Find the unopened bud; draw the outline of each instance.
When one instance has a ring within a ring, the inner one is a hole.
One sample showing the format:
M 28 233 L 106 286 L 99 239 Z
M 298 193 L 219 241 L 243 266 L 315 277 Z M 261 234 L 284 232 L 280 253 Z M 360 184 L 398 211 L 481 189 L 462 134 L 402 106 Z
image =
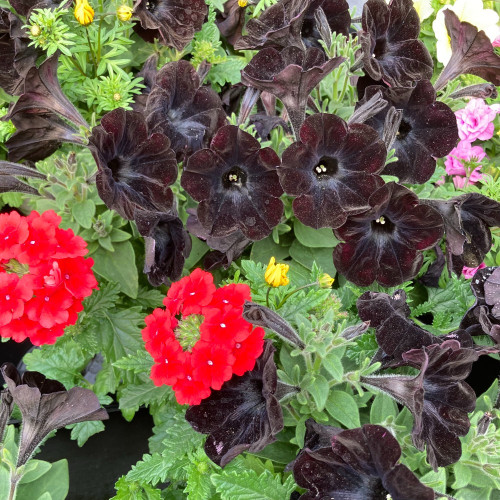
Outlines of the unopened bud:
M 30 32 L 33 37 L 37 37 L 41 34 L 41 30 L 39 26 L 37 25 L 32 25 L 30 29 Z
M 131 19 L 133 12 L 132 8 L 127 5 L 121 5 L 121 6 L 117 8 L 116 13 L 119 20 L 123 22 L 129 21 Z
M 319 276 L 318 282 L 320 287 L 320 288 L 324 288 L 326 289 L 331 288 L 335 280 L 329 274 L 325 273 L 324 273 Z
M 113 96 L 113 100 L 117 102 L 121 100 L 121 94 L 119 93 L 114 93 Z

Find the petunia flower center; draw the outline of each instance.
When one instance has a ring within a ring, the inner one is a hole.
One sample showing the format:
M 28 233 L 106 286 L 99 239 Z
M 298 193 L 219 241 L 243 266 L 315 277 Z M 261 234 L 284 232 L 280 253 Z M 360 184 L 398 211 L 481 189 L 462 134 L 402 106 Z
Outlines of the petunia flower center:
M 381 233 L 389 234 L 393 232 L 396 226 L 387 216 L 383 215 L 372 221 L 371 226 L 372 224 L 372 231 L 375 233 L 383 234 Z
M 146 10 L 147 10 L 152 13 L 155 11 L 156 7 L 157 6 L 156 1 L 151 0 L 147 0 L 146 3 Z
M 382 57 L 385 53 L 386 51 L 387 42 L 385 38 L 380 38 L 382 39 L 377 39 L 375 47 L 373 51 L 372 57 L 378 58 Z
M 184 351 L 190 351 L 199 339 L 200 337 L 200 327 L 204 320 L 204 316 L 192 314 L 180 320 L 174 332 L 176 338 Z
M 327 177 L 331 177 L 335 175 L 338 171 L 338 161 L 334 158 L 329 157 L 324 155 L 319 161 L 313 168 L 314 174 L 320 179 Z
M 411 125 L 406 121 L 402 120 L 397 133 L 395 138 L 401 140 L 405 139 L 412 129 Z
M 222 181 L 224 188 L 229 189 L 233 189 L 235 188 L 240 189 L 245 186 L 247 178 L 247 173 L 237 166 L 235 166 L 223 174 Z
M 125 159 L 120 157 L 116 157 L 109 161 L 107 165 L 111 169 L 113 179 L 117 182 L 127 182 L 129 175 L 132 171 L 130 167 L 130 163 Z

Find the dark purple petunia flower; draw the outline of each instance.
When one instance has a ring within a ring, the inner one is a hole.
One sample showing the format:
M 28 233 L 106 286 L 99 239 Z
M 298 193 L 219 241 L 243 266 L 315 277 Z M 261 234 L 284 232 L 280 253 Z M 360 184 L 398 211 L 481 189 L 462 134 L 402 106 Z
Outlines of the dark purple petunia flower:
M 23 92 L 24 84 L 24 80 L 29 70 L 34 67 L 38 56 L 43 52 L 33 47 L 28 47 L 30 40 L 26 33 L 22 28 L 23 23 L 16 15 L 4 8 L 0 8 L 0 86 L 8 95 L 18 95 Z
M 492 244 L 492 239 L 490 227 L 500 227 L 500 203 L 478 193 L 468 193 L 449 200 L 428 200 L 424 202 L 439 211 L 444 220 L 448 255 L 452 263 L 453 269 L 457 274 L 461 274 L 463 266 L 477 267 L 483 262 L 484 258 L 491 248 Z
M 436 93 L 431 83 L 427 80 L 421 80 L 412 88 L 386 88 L 379 86 L 371 86 L 366 89 L 363 100 L 358 103 L 358 107 L 367 101 L 377 92 L 381 92 L 384 99 L 388 101 L 389 105 L 375 116 L 365 122 L 376 130 L 382 138 L 385 121 L 390 105 L 402 111 L 402 119 L 393 146 L 398 161 L 391 163 L 383 170 L 382 174 L 397 176 L 400 182 L 416 184 L 421 184 L 429 180 L 435 171 L 436 159 L 446 156 L 456 145 L 459 139 L 455 114 L 445 103 L 436 101 Z
M 475 304 L 467 311 L 459 327 L 466 328 L 474 334 L 479 335 L 489 334 L 496 344 L 500 344 L 500 267 L 487 267 L 477 271 L 471 281 L 471 288 L 476 298 Z
M 251 19 L 246 26 L 247 35 L 244 36 L 237 41 L 234 46 L 235 50 L 253 49 L 267 47 L 282 48 L 293 46 L 301 49 L 305 48 L 301 36 L 301 30 L 304 17 L 309 6 L 312 0 L 280 0 L 279 2 L 265 10 L 259 18 Z
M 420 482 L 416 476 L 406 466 L 397 463 L 401 456 L 401 449 L 397 441 L 388 430 L 380 426 L 367 424 L 360 428 L 345 430 L 332 436 L 329 447 L 321 438 L 312 449 L 307 447 L 300 452 L 293 464 L 293 472 L 295 480 L 299 486 L 308 490 L 299 500 L 347 499 L 384 500 L 389 497 L 395 500 L 406 500 L 410 499 L 431 500 L 435 498 L 434 491 Z
M 474 362 L 483 354 L 499 352 L 493 348 L 485 348 L 481 350 L 461 347 L 457 340 L 447 340 L 441 344 L 413 350 L 402 355 L 407 365 L 421 369 L 416 377 L 404 376 L 362 377 L 361 382 L 385 392 L 406 406 L 414 416 L 414 426 L 412 432 L 413 444 L 421 451 L 426 447 L 428 463 L 435 469 L 457 462 L 461 455 L 461 444 L 459 436 L 466 436 L 470 426 L 468 414 L 474 410 L 476 402 L 474 390 L 464 381 L 470 373 Z
M 140 94 L 136 96 L 132 105 L 133 110 L 144 114 L 149 95 L 154 85 L 158 71 L 157 66 L 159 57 L 157 53 L 153 53 L 145 62 L 141 70 L 137 73 L 136 77 L 142 77 L 143 79 L 142 84 L 145 85 Z
M 300 141 L 293 144 L 283 152 L 282 165 L 277 171 L 285 193 L 297 197 L 293 203 L 294 214 L 302 223 L 315 228 L 327 227 L 338 228 L 346 222 L 348 216 L 358 214 L 369 209 L 368 199 L 383 183 L 382 179 L 377 175 L 384 167 L 386 156 L 386 147 L 373 128 L 363 124 L 354 124 L 349 127 L 343 119 L 331 114 L 314 114 L 305 120 L 300 130 Z
M 369 323 L 371 327 L 376 328 L 376 339 L 380 349 L 373 360 L 373 362 L 381 361 L 383 368 L 394 367 L 407 364 L 403 359 L 403 354 L 413 349 L 417 349 L 434 344 L 438 344 L 451 339 L 459 341 L 462 347 L 473 347 L 472 337 L 464 330 L 457 330 L 447 335 L 437 336 L 420 327 L 409 319 L 410 310 L 406 302 L 406 293 L 402 290 L 398 290 L 391 296 L 385 293 L 367 292 L 360 296 L 356 303 L 359 315 L 362 320 Z
M 195 32 L 200 30 L 207 14 L 208 8 L 204 0 L 139 0 L 135 5 L 134 10 L 134 14 L 139 18 L 140 22 L 134 26 L 134 31 L 147 42 L 153 42 L 156 38 L 161 43 L 167 46 L 172 47 L 180 51 L 193 39 Z
M 224 4 L 224 9 L 222 13 L 217 13 L 216 22 L 220 32 L 232 46 L 241 38 L 245 19 L 245 9 L 239 6 L 238 0 L 227 0 Z
M 27 371 L 20 377 L 15 367 L 10 363 L 4 363 L 1 368 L 2 374 L 6 382 L 8 391 L 23 416 L 17 467 L 24 465 L 29 459 L 35 450 L 50 432 L 68 425 L 88 421 L 95 421 L 108 419 L 108 414 L 101 406 L 97 397 L 91 390 L 79 387 L 74 387 L 67 391 L 63 385 L 55 380 L 48 379 L 40 373 Z
M 434 246 L 443 236 L 443 221 L 438 212 L 419 202 L 418 197 L 410 190 L 398 184 L 391 182 L 378 189 L 368 200 L 371 209 L 362 214 L 350 216 L 342 227 L 334 230 L 337 237 L 345 242 L 340 244 L 335 248 L 333 256 L 336 269 L 349 280 L 360 286 L 367 286 L 375 281 L 384 286 L 396 286 L 414 277 L 421 268 L 423 260 L 421 252 Z
M 205 444 L 205 451 L 209 458 L 222 468 L 243 451 L 258 452 L 274 441 L 276 436 L 283 428 L 283 416 L 280 404 L 275 395 L 277 388 L 277 374 L 273 356 L 275 349 L 270 342 L 266 339 L 263 354 L 258 358 L 254 369 L 241 376 L 234 376 L 219 389 L 212 391 L 211 395 L 198 405 L 190 407 L 186 413 L 186 419 L 197 432 L 209 434 Z
M 492 83 L 497 86 L 500 85 L 500 57 L 495 52 L 491 42 L 483 31 L 478 31 L 478 28 L 467 22 L 461 22 L 457 15 L 452 11 L 447 8 L 444 12 L 446 26 L 450 39 L 452 51 L 452 56 L 435 83 L 435 89 L 438 90 L 444 88 L 448 81 L 452 80 L 462 74 L 472 74 L 480 77 Z
M 89 141 L 89 146 L 98 167 L 96 182 L 99 195 L 107 207 L 114 210 L 126 219 L 133 220 L 138 209 L 163 212 L 169 210 L 173 203 L 173 194 L 169 187 L 177 178 L 177 165 L 174 152 L 170 148 L 170 142 L 167 136 L 160 133 L 149 134 L 145 120 L 142 114 L 118 108 L 103 116 L 100 125 L 93 128 Z
M 215 133 L 226 121 L 226 116 L 222 108 L 222 103 L 216 92 L 209 88 L 200 86 L 200 79 L 194 67 L 187 61 L 182 60 L 166 64 L 158 73 L 147 102 L 146 111 L 147 122 L 151 132 L 161 132 L 171 139 L 171 147 L 176 153 L 179 160 L 207 146 Z
M 135 214 L 135 219 L 139 233 L 145 238 L 145 262 L 144 271 L 148 276 L 149 282 L 154 286 L 158 286 L 180 279 L 186 258 L 188 257 L 192 247 L 192 241 L 185 229 L 181 220 L 176 213 L 157 212 L 137 210 Z
M 301 34 L 303 42 L 306 47 L 315 47 L 320 48 L 319 40 L 322 38 L 315 19 L 315 14 L 318 8 L 322 9 L 325 15 L 330 31 L 339 34 L 348 35 L 351 21 L 349 10 L 349 3 L 345 0 L 312 0 L 306 12 L 302 25 Z
M 68 8 L 72 4 L 72 0 L 8 0 L 10 4 L 19 15 L 24 16 L 28 19 L 31 13 L 35 9 L 54 9 L 58 7 Z
M 268 236 L 281 219 L 284 208 L 282 202 L 279 198 L 283 193 L 276 170 L 280 163 L 279 158 L 271 148 L 262 148 L 257 140 L 236 126 L 228 125 L 220 129 L 212 141 L 210 149 L 201 150 L 191 156 L 182 174 L 181 185 L 195 200 L 200 202 L 197 211 L 197 216 L 200 223 L 208 232 L 209 236 L 220 237 L 227 236 L 239 229 L 248 239 L 259 240 Z
M 423 42 L 418 39 L 420 28 L 419 18 L 411 0 L 391 0 L 389 5 L 383 0 L 368 0 L 363 7 L 362 22 L 362 29 L 358 34 L 362 49 L 362 58 L 364 70 L 376 81 L 381 80 L 393 86 L 410 86 L 413 82 L 423 79 L 431 79 L 433 72 L 433 64 L 432 59 Z
M 242 71 L 242 83 L 274 95 L 282 101 L 288 112 L 296 137 L 298 137 L 300 127 L 304 121 L 307 102 L 310 92 L 332 71 L 346 59 L 339 57 L 327 60 L 322 49 L 310 48 L 305 51 L 291 45 L 280 52 L 272 47 L 259 51 Z

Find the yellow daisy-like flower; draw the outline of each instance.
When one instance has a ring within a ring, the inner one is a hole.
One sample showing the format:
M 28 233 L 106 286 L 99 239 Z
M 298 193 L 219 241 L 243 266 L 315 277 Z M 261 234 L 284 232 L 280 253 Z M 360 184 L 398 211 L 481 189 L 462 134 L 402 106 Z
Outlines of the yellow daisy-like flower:
M 90 25 L 93 21 L 94 17 L 94 9 L 90 5 L 87 0 L 76 0 L 75 8 L 74 11 L 74 15 L 76 19 L 81 25 L 86 26 Z
M 238 0 L 238 3 L 239 7 L 243 8 L 247 6 L 248 4 L 248 0 Z
M 324 272 L 321 276 L 320 274 L 319 280 L 318 280 L 320 288 L 324 288 L 326 289 L 331 288 L 335 280 L 329 274 L 325 273 Z
M 116 11 L 117 16 L 120 21 L 125 22 L 130 20 L 132 16 L 133 10 L 132 8 L 126 5 L 121 5 Z
M 275 257 L 271 257 L 265 273 L 265 281 L 270 285 L 274 287 L 284 286 L 289 284 L 289 280 L 287 276 L 287 272 L 289 271 L 289 265 L 283 264 L 276 264 Z

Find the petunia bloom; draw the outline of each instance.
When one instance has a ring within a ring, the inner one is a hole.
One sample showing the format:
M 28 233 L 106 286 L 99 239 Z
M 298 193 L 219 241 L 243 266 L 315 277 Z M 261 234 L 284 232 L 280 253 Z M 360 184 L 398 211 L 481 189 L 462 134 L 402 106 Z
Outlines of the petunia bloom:
M 471 99 L 467 104 L 465 108 L 458 110 L 455 114 L 457 119 L 458 131 L 460 139 L 471 143 L 478 139 L 483 141 L 491 139 L 494 133 L 494 126 L 493 122 L 497 114 L 500 110 L 496 107 L 491 107 L 487 105 L 483 99 Z
M 410 499 L 431 500 L 435 498 L 434 491 L 420 482 L 410 469 L 398 462 L 401 456 L 401 447 L 392 434 L 382 426 L 367 424 L 360 428 L 340 431 L 316 424 L 316 428 L 326 427 L 314 436 L 308 427 L 306 446 L 299 454 L 293 463 L 293 472 L 295 480 L 300 487 L 304 488 L 308 491 L 300 496 L 300 500 L 317 500 L 329 498 L 383 499 L 404 500 Z
M 478 266 L 474 268 L 472 268 L 464 266 L 462 270 L 462 274 L 465 278 L 466 279 L 472 279 L 476 273 L 478 271 L 485 268 L 486 264 L 483 262 Z
M 100 125 L 93 128 L 89 141 L 89 147 L 95 159 L 98 169 L 96 180 L 99 195 L 106 205 L 127 219 L 133 220 L 138 209 L 151 210 L 167 210 L 173 205 L 173 194 L 169 187 L 177 178 L 177 165 L 174 152 L 170 148 L 170 140 L 161 133 L 150 134 L 143 116 L 139 113 L 118 108 L 103 116 Z
M 139 0 L 134 7 L 134 13 L 139 19 L 141 23 L 134 26 L 134 31 L 146 41 L 153 42 L 156 38 L 161 43 L 167 46 L 172 47 L 180 51 L 193 39 L 195 32 L 200 30 L 203 24 L 208 8 L 204 0 Z
M 458 143 L 458 145 L 452 149 L 446 158 L 445 162 L 446 172 L 449 175 L 455 175 L 466 176 L 470 174 L 465 168 L 464 162 L 468 162 L 473 161 L 478 163 L 486 157 L 486 154 L 484 150 L 481 146 L 472 146 L 470 142 L 463 140 Z M 480 174 L 477 180 L 480 180 Z
M 310 48 L 305 51 L 295 46 L 285 47 L 281 52 L 271 47 L 263 49 L 257 53 L 242 71 L 242 82 L 246 85 L 269 93 L 280 99 L 286 108 L 296 137 L 305 118 L 305 112 L 308 98 L 310 93 L 326 76 L 343 62 L 346 58 L 340 57 L 326 60 L 323 50 L 315 48 Z
M 384 130 L 386 117 L 391 106 L 402 111 L 402 119 L 393 144 L 398 161 L 388 164 L 382 174 L 398 176 L 400 182 L 421 184 L 427 181 L 435 171 L 436 159 L 447 155 L 458 142 L 458 136 L 456 120 L 454 113 L 447 105 L 442 102 L 436 101 L 436 93 L 429 80 L 421 80 L 412 88 L 385 88 L 381 86 L 367 86 L 363 99 L 358 103 L 359 107 L 379 91 L 383 97 L 389 103 L 387 107 L 365 123 L 373 127 L 382 138 Z
M 51 431 L 79 422 L 105 420 L 109 418 L 107 412 L 100 405 L 98 398 L 91 390 L 79 387 L 74 387 L 68 391 L 57 381 L 49 379 L 37 372 L 26 371 L 21 378 L 12 364 L 6 363 L 1 367 L 2 374 L 7 384 L 7 388 L 14 402 L 20 409 L 23 420 L 21 431 L 19 452 L 17 462 L 17 467 L 24 465 L 43 440 Z
M 433 64 L 431 56 L 422 41 L 418 40 L 420 29 L 420 20 L 411 0 L 392 0 L 388 6 L 384 0 L 369 0 L 363 5 L 362 24 L 362 29 L 358 34 L 362 49 L 362 59 L 364 69 L 370 77 L 377 81 L 382 80 L 392 86 L 408 86 L 414 82 L 424 79 L 431 79 L 433 72 Z
M 281 219 L 283 212 L 283 204 L 279 198 L 283 192 L 276 170 L 280 163 L 279 158 L 271 148 L 261 148 L 258 141 L 238 127 L 229 125 L 220 129 L 212 141 L 210 148 L 199 151 L 190 157 L 183 171 L 180 185 L 199 203 L 197 211 L 198 220 L 211 236 L 220 237 L 229 235 L 238 229 L 249 239 L 258 240 L 268 236 Z
M 175 152 L 179 160 L 208 145 L 216 132 L 226 122 L 226 116 L 222 108 L 222 103 L 217 93 L 207 87 L 202 87 L 200 78 L 195 69 L 189 62 L 182 60 L 166 64 L 158 72 L 147 101 L 145 114 L 150 131 L 164 133 L 171 141 L 171 147 Z
M 235 376 L 198 405 L 190 407 L 186 413 L 186 419 L 197 432 L 208 434 L 205 446 L 205 451 L 209 458 L 222 468 L 243 451 L 258 452 L 274 441 L 276 434 L 283 429 L 283 416 L 281 406 L 275 395 L 278 383 L 276 368 L 273 357 L 275 348 L 266 340 L 264 351 L 257 361 L 254 369 L 241 376 Z
M 286 193 L 296 197 L 293 203 L 294 214 L 302 223 L 315 228 L 327 227 L 336 228 L 342 226 L 350 215 L 361 213 L 369 208 L 368 199 L 383 183 L 382 179 L 377 175 L 384 167 L 386 156 L 386 147 L 373 128 L 363 124 L 353 124 L 348 126 L 346 122 L 337 116 L 329 114 L 314 114 L 306 119 L 300 129 L 300 141 L 293 144 L 283 152 L 282 165 L 278 170 L 281 184 Z
M 362 214 L 350 216 L 345 224 L 334 231 L 338 239 L 345 241 L 335 248 L 333 256 L 336 269 L 348 279 L 359 286 L 367 286 L 375 280 L 383 286 L 395 286 L 414 277 L 421 268 L 423 261 L 422 251 L 434 246 L 443 236 L 443 221 L 438 212 L 419 202 L 418 197 L 407 188 L 391 182 L 381 187 L 369 198 L 368 203 L 371 208 Z
M 426 448 L 428 461 L 434 470 L 457 462 L 461 455 L 461 443 L 459 437 L 467 434 L 470 424 L 467 414 L 475 409 L 476 397 L 472 388 L 464 381 L 470 373 L 473 364 L 481 354 L 496 352 L 495 348 L 480 350 L 461 347 L 457 340 L 448 340 L 439 345 L 433 345 L 420 349 L 414 349 L 402 355 L 408 365 L 420 369 L 420 373 L 416 377 L 404 376 L 362 377 L 362 383 L 380 389 L 408 407 L 415 419 L 412 434 L 413 444 L 420 450 Z

